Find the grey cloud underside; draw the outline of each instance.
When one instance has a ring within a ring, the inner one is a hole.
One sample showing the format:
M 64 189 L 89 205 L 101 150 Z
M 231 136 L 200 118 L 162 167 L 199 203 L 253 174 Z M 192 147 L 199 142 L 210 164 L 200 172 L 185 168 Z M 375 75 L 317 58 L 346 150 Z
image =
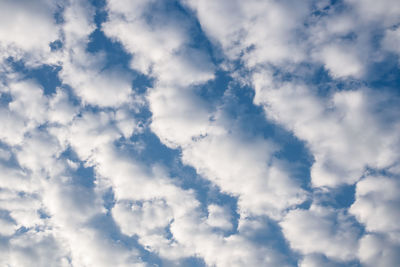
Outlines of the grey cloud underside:
M 390 65 L 395 73 L 399 73 L 400 39 L 400 7 L 395 0 L 363 1 L 186 0 L 176 1 L 106 0 L 103 6 L 93 6 L 86 1 L 41 1 L 5 0 L 0 5 L 0 266 L 291 266 L 369 266 L 392 267 L 400 264 L 400 196 L 400 117 L 398 83 L 392 82 L 379 66 Z M 282 138 L 249 130 L 240 118 L 252 109 L 264 116 L 246 123 L 271 125 L 305 147 L 306 152 L 299 150 L 290 153 L 308 153 L 311 158 L 306 173 L 299 173 L 297 163 L 283 155 Z M 109 66 L 108 49 L 89 52 L 88 46 L 99 32 L 110 43 L 120 46 L 129 62 Z M 28 70 L 50 65 L 60 83 L 50 94 L 37 78 L 25 76 L 18 63 Z M 251 91 L 251 101 L 245 110 L 238 95 Z M 344 206 L 334 195 L 346 189 L 348 202 Z M 144 93 L 139 90 L 139 76 L 150 80 Z M 229 77 L 229 82 L 218 84 L 221 73 Z M 62 43 L 56 50 L 50 46 L 56 42 Z M 206 99 L 205 91 L 218 99 Z

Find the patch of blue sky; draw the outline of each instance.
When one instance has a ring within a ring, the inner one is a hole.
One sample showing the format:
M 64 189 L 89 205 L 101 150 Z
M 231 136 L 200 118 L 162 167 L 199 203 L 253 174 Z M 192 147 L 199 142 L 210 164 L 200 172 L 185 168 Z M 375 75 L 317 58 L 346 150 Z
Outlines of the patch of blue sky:
M 105 9 L 105 1 L 91 1 L 95 8 L 95 18 L 94 20 L 97 27 L 89 36 L 89 42 L 87 46 L 87 51 L 91 53 L 96 53 L 101 52 L 105 53 L 105 64 L 104 69 L 115 68 L 119 68 L 123 71 L 129 73 L 133 76 L 132 88 L 136 93 L 141 94 L 145 93 L 147 89 L 153 85 L 153 78 L 131 69 L 129 66 L 133 56 L 125 51 L 120 43 L 107 38 L 101 29 L 102 25 L 107 19 L 108 15 Z
M 399 67 L 400 61 L 399 57 L 392 54 L 389 54 L 384 57 L 384 60 L 381 60 L 373 64 L 371 64 L 369 69 L 368 69 L 365 82 L 367 87 L 371 88 L 378 91 L 384 90 L 388 90 L 395 95 L 400 96 L 400 72 Z
M 65 21 L 63 15 L 65 9 L 65 5 L 60 2 L 58 3 L 57 4 L 56 9 L 54 13 L 54 22 L 57 24 L 63 24 Z
M 314 192 L 315 198 L 319 199 L 318 200 L 318 204 L 320 205 L 327 206 L 337 209 L 346 208 L 348 208 L 354 203 L 355 199 L 355 185 L 342 185 L 335 188 L 331 188 L 328 192 L 323 190 Z
M 183 259 L 180 264 L 183 267 L 183 266 L 198 267 L 202 267 L 207 266 L 202 258 L 194 257 L 190 257 L 192 258 Z
M 3 155 L 6 157 L 0 157 L 0 165 L 3 165 L 8 167 L 9 168 L 19 169 L 23 170 L 22 169 L 16 157 L 11 151 L 12 151 L 10 147 L 6 144 L 2 142 L 0 142 L 0 150 L 6 151 L 7 155 Z
M 120 227 L 116 224 L 110 213 L 104 214 L 99 214 L 91 219 L 87 224 L 100 232 L 105 239 L 113 240 L 116 244 L 126 248 L 127 250 L 136 249 L 140 252 L 140 258 L 151 266 L 162 266 L 162 262 L 158 256 L 154 253 L 150 252 L 140 244 L 139 244 L 137 236 L 133 236 L 131 237 L 121 233 Z
M 94 188 L 95 176 L 94 167 L 89 165 L 85 162 L 80 160 L 72 148 L 68 147 L 66 150 L 61 153 L 60 158 L 64 160 L 68 160 L 76 166 L 71 168 L 68 170 L 72 185 L 80 186 L 88 189 L 89 190 Z
M 12 71 L 17 73 L 21 75 L 23 80 L 31 79 L 35 81 L 42 86 L 44 95 L 50 95 L 55 93 L 57 87 L 61 86 L 61 82 L 58 76 L 58 72 L 62 69 L 58 66 L 46 65 L 46 64 L 35 67 L 30 67 L 26 66 L 22 60 L 17 60 L 17 61 L 12 58 L 8 58 L 7 62 L 12 69 Z

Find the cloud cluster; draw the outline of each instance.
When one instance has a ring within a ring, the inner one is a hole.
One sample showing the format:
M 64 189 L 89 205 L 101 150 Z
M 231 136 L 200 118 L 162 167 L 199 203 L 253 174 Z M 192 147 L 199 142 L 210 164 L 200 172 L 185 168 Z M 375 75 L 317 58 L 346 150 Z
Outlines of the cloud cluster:
M 61 1 L 7 1 L 0 2 L 0 266 L 244 266 L 395 266 L 399 264 L 400 239 L 399 216 L 400 140 L 399 97 L 395 87 L 398 82 L 400 27 L 400 9 L 395 1 L 324 1 L 266 0 L 232 1 L 192 0 L 170 1 L 112 0 L 96 3 L 78 0 Z M 118 49 L 129 64 L 111 62 L 113 49 Z M 48 74 L 58 81 L 49 86 L 44 79 Z M 52 70 L 51 74 L 45 73 L 44 66 Z
M 398 105 L 398 96 L 391 90 L 379 91 L 350 83 L 356 80 L 370 82 L 368 76 L 379 77 L 374 66 L 386 60 L 390 53 L 398 53 L 395 47 L 399 12 L 392 1 L 348 1 L 331 4 L 327 1 L 318 3 L 287 1 L 282 2 L 266 1 L 234 2 L 231 10 L 225 9 L 226 3 L 207 1 L 183 1 L 195 11 L 203 28 L 215 43 L 221 47 L 228 60 L 240 60 L 250 73 L 247 79 L 239 76 L 243 82 L 252 84 L 255 90 L 254 103 L 263 107 L 267 118 L 281 124 L 306 143 L 315 160 L 311 169 L 311 182 L 313 187 L 333 188 L 345 184 L 356 185 L 355 202 L 348 211 L 371 233 L 359 238 L 356 230 L 343 219 L 334 219 L 342 213 L 313 205 L 309 210 L 291 210 L 281 222 L 283 232 L 291 247 L 305 255 L 302 265 L 309 267 L 326 260 L 322 257 L 312 256 L 319 253 L 335 261 L 346 261 L 357 258 L 367 266 L 389 266 L 399 261 L 391 253 L 397 249 L 398 241 L 396 231 L 390 223 L 396 215 L 396 200 L 390 198 L 382 185 L 383 182 L 397 192 L 399 153 L 399 134 Z M 330 77 L 331 81 L 326 93 L 320 89 L 328 85 L 311 79 L 310 65 L 312 70 L 323 67 Z M 388 171 L 389 178 L 365 177 L 371 169 L 378 171 Z M 384 244 L 381 254 L 373 252 L 372 246 L 377 246 Z M 296 5 L 296 15 L 290 15 L 288 5 Z M 349 88 L 336 88 L 336 79 Z M 266 22 L 270 17 L 276 18 L 273 23 Z M 381 32 L 383 37 L 376 37 L 376 32 Z M 391 200 L 383 202 L 383 195 Z M 273 45 L 273 49 L 268 49 L 268 45 Z

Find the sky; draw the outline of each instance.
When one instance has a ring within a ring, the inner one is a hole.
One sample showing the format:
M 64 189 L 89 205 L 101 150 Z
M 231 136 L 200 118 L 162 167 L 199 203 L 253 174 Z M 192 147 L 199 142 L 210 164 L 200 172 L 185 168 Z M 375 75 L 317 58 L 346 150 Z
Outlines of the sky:
M 0 0 L 0 265 L 10 267 L 92 267 L 126 266 L 305 267 L 400 267 L 400 40 L 400 4 L 397 0 L 129 0 Z

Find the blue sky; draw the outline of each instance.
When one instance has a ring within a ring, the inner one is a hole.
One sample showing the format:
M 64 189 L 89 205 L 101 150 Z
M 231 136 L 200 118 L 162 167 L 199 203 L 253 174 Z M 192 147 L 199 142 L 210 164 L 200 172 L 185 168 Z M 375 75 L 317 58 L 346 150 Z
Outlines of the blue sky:
M 0 266 L 105 266 L 291 266 L 308 267 L 367 266 L 392 267 L 400 264 L 400 198 L 398 192 L 400 188 L 400 7 L 396 0 L 325 0 L 321 1 L 231 0 L 110 0 L 94 1 L 72 0 L 4 0 L 0 5 Z

